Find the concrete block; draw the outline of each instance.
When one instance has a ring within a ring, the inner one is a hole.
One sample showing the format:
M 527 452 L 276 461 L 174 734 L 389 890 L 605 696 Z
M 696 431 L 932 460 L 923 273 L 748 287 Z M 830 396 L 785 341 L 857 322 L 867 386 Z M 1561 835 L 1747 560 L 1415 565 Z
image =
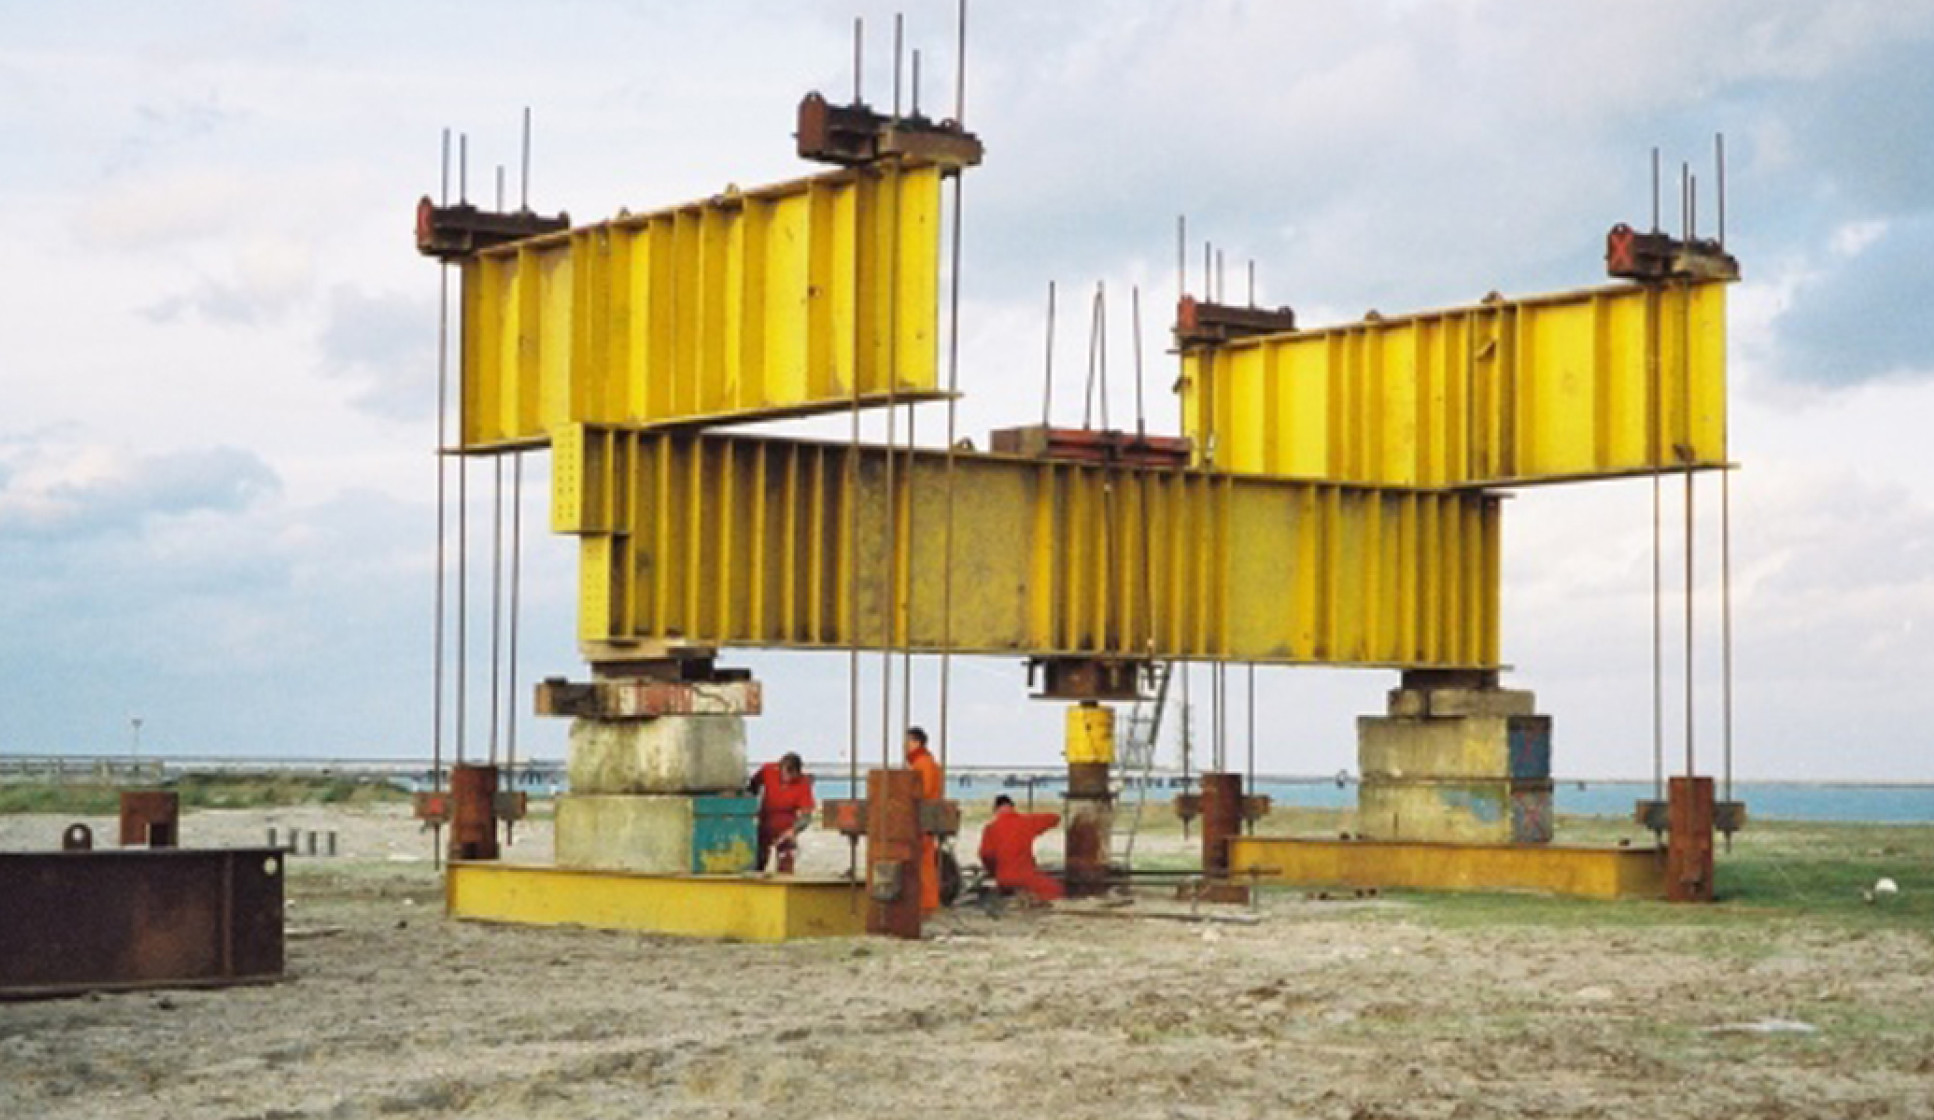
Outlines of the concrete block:
M 1365 776 L 1393 779 L 1503 779 L 1542 780 L 1550 777 L 1550 718 L 1542 716 L 1477 716 L 1449 719 L 1419 719 L 1359 716 L 1359 772 Z
M 586 795 L 574 793 L 557 798 L 555 825 L 555 862 L 559 867 L 663 873 L 735 873 L 752 870 L 756 861 L 756 799 L 749 797 L 662 795 Z
M 1387 712 L 1388 717 L 1413 719 L 1424 718 L 1429 714 L 1428 692 L 1418 689 L 1396 688 L 1388 691 Z
M 1499 780 L 1416 780 L 1392 781 L 1365 777 L 1359 788 L 1357 831 L 1367 839 L 1447 843 L 1526 844 L 1548 843 L 1552 837 L 1552 788 L 1550 782 Z
M 670 716 L 651 720 L 608 720 L 581 718 L 573 722 L 569 740 L 568 777 L 574 794 L 665 794 L 734 791 L 743 788 L 747 775 L 744 719 L 734 716 Z
M 1529 717 L 1535 714 L 1536 700 L 1535 693 L 1529 690 L 1497 689 L 1446 689 L 1428 690 L 1428 715 L 1434 718 L 1459 717 Z

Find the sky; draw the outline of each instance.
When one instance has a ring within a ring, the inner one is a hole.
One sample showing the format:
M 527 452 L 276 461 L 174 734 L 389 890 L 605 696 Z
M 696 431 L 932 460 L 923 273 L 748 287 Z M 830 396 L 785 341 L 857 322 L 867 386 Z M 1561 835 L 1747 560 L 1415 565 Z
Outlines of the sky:
M 413 251 L 413 202 L 440 189 L 442 130 L 467 135 L 469 196 L 493 202 L 499 165 L 517 198 L 520 112 L 533 110 L 531 206 L 589 221 L 811 172 L 791 154 L 792 112 L 806 90 L 850 96 L 852 17 L 866 18 L 865 96 L 890 102 L 892 6 L 868 2 L 293 3 L 0 2 L 0 356 L 0 752 L 423 757 L 456 747 L 455 654 L 444 668 L 443 727 L 434 718 L 438 270 Z M 1604 230 L 1650 220 L 1649 150 L 1700 175 L 1702 225 L 1710 229 L 1713 134 L 1727 137 L 1729 242 L 1746 276 L 1731 294 L 1732 743 L 1741 778 L 1934 780 L 1934 441 L 1934 67 L 1934 5 L 1919 1 L 1284 3 L 974 0 L 969 15 L 966 119 L 989 153 L 965 182 L 960 430 L 971 435 L 1038 415 L 1046 290 L 1144 289 L 1152 427 L 1177 426 L 1163 311 L 1174 298 L 1174 220 L 1223 247 L 1233 278 L 1255 260 L 1260 303 L 1293 305 L 1306 325 L 1601 283 Z M 1554 772 L 1567 777 L 1649 776 L 1653 766 L 1651 484 L 1624 480 L 1522 491 L 1506 505 L 1503 639 L 1509 686 L 1532 689 L 1554 722 Z M 562 755 L 566 727 L 528 714 L 532 680 L 586 674 L 574 647 L 575 551 L 547 532 L 546 460 L 525 461 L 517 693 L 489 669 L 492 463 L 471 466 L 464 749 Z M 1355 716 L 1380 712 L 1391 671 L 1268 668 L 1258 672 L 1254 748 L 1262 772 L 1324 775 L 1355 767 Z M 956 659 L 948 724 L 955 762 L 1055 765 L 1062 712 L 1026 697 L 1023 669 L 1012 660 Z M 733 652 L 766 683 L 767 713 L 749 722 L 752 751 L 836 761 L 849 750 L 847 657 Z M 1696 495 L 1692 740 L 1701 772 L 1719 771 L 1725 724 L 1716 475 Z M 906 2 L 907 43 L 923 55 L 922 107 L 952 112 L 955 4 Z M 1665 600 L 1665 755 L 1676 770 L 1686 749 L 1684 601 Z M 878 758 L 903 701 L 880 704 L 878 657 L 861 674 L 861 758 Z M 1249 751 L 1246 677 L 1231 672 L 1228 758 L 1239 767 Z M 1682 488 L 1664 487 L 1668 584 L 1682 578 Z M 937 666 L 920 662 L 910 708 L 916 722 L 939 723 Z M 1084 332 L 1063 329 L 1056 364 L 1080 369 Z M 1132 380 L 1116 376 L 1112 411 L 1132 415 Z M 1071 389 L 1054 402 L 1058 421 L 1080 419 Z M 1117 302 L 1110 351 L 1131 349 Z M 943 423 L 934 405 L 920 414 L 924 443 Z

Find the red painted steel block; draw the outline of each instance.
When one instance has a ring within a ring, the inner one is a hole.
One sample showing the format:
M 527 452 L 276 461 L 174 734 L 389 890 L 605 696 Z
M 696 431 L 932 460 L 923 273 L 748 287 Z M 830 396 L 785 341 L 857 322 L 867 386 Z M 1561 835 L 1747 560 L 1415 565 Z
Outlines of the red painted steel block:
M 178 792 L 146 790 L 125 790 L 120 793 L 120 847 L 174 848 L 178 846 L 180 809 Z

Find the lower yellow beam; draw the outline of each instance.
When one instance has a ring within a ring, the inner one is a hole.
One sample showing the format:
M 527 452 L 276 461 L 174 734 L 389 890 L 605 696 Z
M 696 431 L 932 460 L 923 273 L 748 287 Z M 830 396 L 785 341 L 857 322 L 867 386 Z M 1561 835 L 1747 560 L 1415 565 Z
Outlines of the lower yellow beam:
M 1446 891 L 1525 891 L 1603 899 L 1664 898 L 1665 890 L 1664 851 L 1654 848 L 1605 848 L 1372 841 L 1311 840 L 1268 837 L 1237 837 L 1230 842 L 1231 873 L 1239 878 L 1254 873 L 1259 882 L 1314 886 L 1401 888 Z
M 449 864 L 446 876 L 446 911 L 459 919 L 538 925 L 567 925 L 693 937 L 768 942 L 800 938 L 856 935 L 864 932 L 865 901 L 860 887 L 839 879 L 766 878 L 731 875 L 659 875 L 481 862 Z

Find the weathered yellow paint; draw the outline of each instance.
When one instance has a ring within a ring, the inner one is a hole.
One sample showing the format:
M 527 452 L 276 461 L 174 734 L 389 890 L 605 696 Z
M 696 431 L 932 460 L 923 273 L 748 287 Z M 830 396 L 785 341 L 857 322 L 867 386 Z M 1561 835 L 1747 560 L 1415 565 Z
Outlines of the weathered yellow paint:
M 1497 892 L 1524 891 L 1604 899 L 1663 899 L 1665 892 L 1664 852 L 1656 848 L 1603 848 L 1297 839 L 1274 837 L 1236 837 L 1229 842 L 1232 876 L 1295 886 Z
M 1065 749 L 1066 761 L 1071 764 L 1113 764 L 1115 756 L 1115 711 L 1107 705 L 1088 705 L 1076 704 L 1069 707 L 1067 712 Z
M 794 415 L 938 396 L 936 333 L 940 264 L 940 169 L 890 161 L 750 191 L 731 191 L 704 201 L 525 240 L 481 252 L 462 265 L 461 446 L 470 450 L 541 444 L 556 428 L 572 422 L 642 425 Z
M 593 871 L 491 862 L 453 862 L 446 872 L 446 910 L 453 917 L 469 920 L 636 931 L 680 936 L 770 942 L 810 937 L 849 936 L 864 932 L 865 902 L 854 885 L 844 880 L 780 877 L 688 875 L 656 875 L 615 871 Z
M 1622 285 L 1265 336 L 1185 350 L 1181 385 L 1184 431 L 1194 440 L 1199 464 L 1231 472 L 1402 486 L 1487 486 L 1570 480 L 1726 463 L 1725 283 L 1695 282 L 1652 286 Z
M 896 451 L 893 487 L 902 531 L 890 532 L 884 449 L 775 439 L 590 428 L 561 431 L 555 445 L 554 528 L 583 537 L 580 637 L 587 647 L 621 657 L 623 643 L 651 642 L 795 648 L 910 648 L 916 651 L 1439 667 L 1489 667 L 1498 661 L 1499 498 L 1479 492 L 1417 491 L 960 453 L 955 458 L 953 554 L 946 556 L 947 457 L 942 451 Z M 951 629 L 941 608 L 948 565 L 953 572 Z M 915 532 L 904 531 L 913 505 L 920 510 Z

